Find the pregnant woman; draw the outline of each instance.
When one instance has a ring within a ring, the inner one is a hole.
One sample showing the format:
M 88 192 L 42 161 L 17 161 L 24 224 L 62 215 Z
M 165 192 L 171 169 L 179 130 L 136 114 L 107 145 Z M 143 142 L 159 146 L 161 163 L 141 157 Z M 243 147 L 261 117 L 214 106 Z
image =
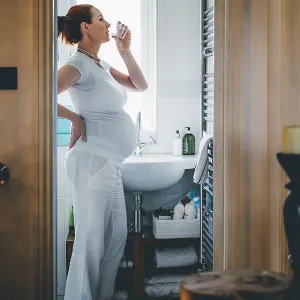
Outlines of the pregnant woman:
M 126 89 L 141 92 L 147 89 L 147 84 L 141 71 L 130 51 L 131 33 L 124 24 L 118 24 L 126 33 L 123 38 L 114 36 L 117 48 L 128 70 L 128 75 L 121 73 L 98 57 L 100 46 L 110 40 L 109 31 L 110 25 L 98 9 L 90 5 L 76 5 L 69 10 L 66 16 L 58 16 L 58 35 L 65 43 L 70 45 L 77 44 L 77 50 L 58 71 L 58 94 L 68 90 L 72 101 L 73 112 L 58 104 L 58 116 L 70 120 L 72 124 L 70 147 L 65 159 L 65 165 L 68 177 L 73 185 L 73 201 L 75 228 L 75 238 L 73 252 L 66 284 L 65 300 L 109 300 L 113 298 L 114 286 L 118 268 L 125 246 L 127 234 L 127 221 L 123 187 L 120 175 L 120 165 L 126 158 L 132 154 L 136 145 L 136 135 L 135 126 L 130 117 L 123 108 L 127 100 Z

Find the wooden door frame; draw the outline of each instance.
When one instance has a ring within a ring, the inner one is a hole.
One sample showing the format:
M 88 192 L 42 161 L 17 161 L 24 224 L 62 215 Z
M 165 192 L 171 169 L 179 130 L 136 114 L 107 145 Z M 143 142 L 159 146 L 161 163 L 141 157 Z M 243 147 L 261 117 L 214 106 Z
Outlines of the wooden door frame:
M 56 14 L 56 0 L 36 0 L 36 8 L 37 22 L 34 34 L 37 44 L 35 48 L 39 50 L 37 54 L 38 66 L 38 109 L 39 121 L 37 125 L 39 132 L 39 142 L 38 146 L 39 160 L 38 159 L 39 169 L 39 215 L 38 258 L 38 288 L 38 299 L 49 300 L 56 299 L 56 266 L 54 263 L 56 243 L 55 221 L 54 216 L 54 210 L 56 206 L 56 182 L 54 174 L 56 151 L 55 152 L 56 144 L 55 120 L 56 110 L 56 85 L 54 79 L 56 76 L 56 55 L 54 49 L 56 46 L 56 22 L 53 21 Z
M 214 268 L 218 270 L 227 268 L 234 269 L 242 268 L 248 263 L 245 255 L 248 236 L 242 233 L 250 213 L 242 209 L 244 199 L 240 199 L 240 191 L 243 187 L 238 187 L 239 171 L 246 166 L 239 166 L 238 157 L 241 134 L 239 124 L 240 111 L 238 105 L 242 92 L 241 77 L 245 71 L 243 57 L 239 55 L 245 38 L 243 28 L 248 21 L 243 18 L 247 17 L 245 8 L 246 0 L 214 0 L 215 12 L 215 42 L 214 51 L 215 81 L 214 134 Z M 284 60 L 291 52 L 287 46 L 286 38 L 288 31 L 287 9 L 288 5 L 285 0 L 266 0 L 261 3 L 264 10 L 266 28 L 264 33 L 266 38 L 264 54 L 266 58 L 264 67 L 267 71 L 266 79 L 267 83 L 266 96 L 268 100 L 267 108 L 268 128 L 266 134 L 268 140 L 266 158 L 266 188 L 265 211 L 266 219 L 263 230 L 277 238 L 267 237 L 264 246 L 263 251 L 257 254 L 262 258 L 262 268 L 288 273 L 286 240 L 284 232 L 282 211 L 284 198 L 286 193 L 282 184 L 287 181 L 276 161 L 275 155 L 279 148 L 281 132 L 284 123 L 291 123 L 290 119 L 295 120 L 297 115 L 288 110 L 285 95 L 291 90 L 286 81 L 288 71 Z M 261 228 L 252 223 L 252 232 Z M 292 96 L 290 102 L 297 101 Z M 277 116 L 282 117 L 275 122 Z M 252 247 L 255 240 L 250 242 Z
M 213 220 L 214 224 L 213 226 L 214 230 L 214 270 L 225 269 L 225 232 L 224 228 L 225 224 L 224 185 L 224 87 L 225 55 L 224 51 L 225 41 L 225 30 L 224 26 L 225 22 L 225 0 L 215 0 L 214 7 L 214 11 L 215 15 L 214 20 L 215 27 L 214 28 L 214 35 L 215 39 L 214 44 L 214 121 L 214 183 L 214 216 Z

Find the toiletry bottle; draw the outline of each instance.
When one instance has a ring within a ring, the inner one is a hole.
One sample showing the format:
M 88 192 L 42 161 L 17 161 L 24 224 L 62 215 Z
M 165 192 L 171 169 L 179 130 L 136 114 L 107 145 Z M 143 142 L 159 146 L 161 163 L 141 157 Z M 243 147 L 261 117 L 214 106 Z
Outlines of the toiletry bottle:
M 191 133 L 190 128 L 191 127 L 186 127 L 187 129 L 187 131 L 183 138 L 182 145 L 182 149 L 183 155 L 194 155 L 195 153 L 195 136 Z
M 189 198 L 192 200 L 195 196 L 195 190 L 196 189 L 192 188 L 189 193 Z
M 196 210 L 197 218 L 200 218 L 200 198 L 199 196 L 195 196 L 192 200 L 194 204 L 194 206 Z
M 191 201 L 185 205 L 184 208 L 184 219 L 195 219 L 196 217 L 196 211 L 193 201 Z
M 182 219 L 184 215 L 184 206 L 179 200 L 179 202 L 174 208 L 173 213 L 174 211 L 173 218 L 175 220 Z
M 189 202 L 195 197 L 195 189 L 191 189 L 181 200 L 181 202 L 184 206 Z
M 190 200 L 189 193 L 187 193 L 181 200 L 180 202 L 185 206 L 186 204 L 190 202 L 191 198 Z
M 176 136 L 173 140 L 173 155 L 182 155 L 182 140 L 180 135 L 180 131 L 178 130 L 176 130 Z

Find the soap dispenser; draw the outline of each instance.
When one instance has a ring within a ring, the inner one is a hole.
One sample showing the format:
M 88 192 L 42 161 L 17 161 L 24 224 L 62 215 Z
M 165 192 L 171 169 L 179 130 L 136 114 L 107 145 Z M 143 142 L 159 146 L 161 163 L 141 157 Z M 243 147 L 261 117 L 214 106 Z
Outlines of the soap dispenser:
M 176 130 L 176 135 L 174 139 L 173 140 L 173 155 L 182 155 L 182 140 L 180 135 L 180 131 L 178 130 Z
M 187 130 L 186 133 L 183 138 L 182 145 L 182 149 L 183 155 L 194 155 L 195 153 L 195 136 L 191 133 L 190 128 L 191 127 L 186 127 Z

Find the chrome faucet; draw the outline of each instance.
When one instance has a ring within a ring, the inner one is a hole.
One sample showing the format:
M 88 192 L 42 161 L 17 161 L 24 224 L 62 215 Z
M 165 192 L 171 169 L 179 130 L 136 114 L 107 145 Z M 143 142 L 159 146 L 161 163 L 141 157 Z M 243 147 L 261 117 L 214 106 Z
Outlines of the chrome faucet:
M 139 112 L 136 120 L 136 124 L 137 136 L 136 148 L 134 152 L 134 155 L 137 156 L 141 156 L 143 151 L 147 149 L 147 148 L 153 144 L 157 144 L 156 140 L 150 135 L 151 141 L 150 141 L 146 143 L 141 142 L 140 135 L 142 126 L 141 125 L 141 112 Z

